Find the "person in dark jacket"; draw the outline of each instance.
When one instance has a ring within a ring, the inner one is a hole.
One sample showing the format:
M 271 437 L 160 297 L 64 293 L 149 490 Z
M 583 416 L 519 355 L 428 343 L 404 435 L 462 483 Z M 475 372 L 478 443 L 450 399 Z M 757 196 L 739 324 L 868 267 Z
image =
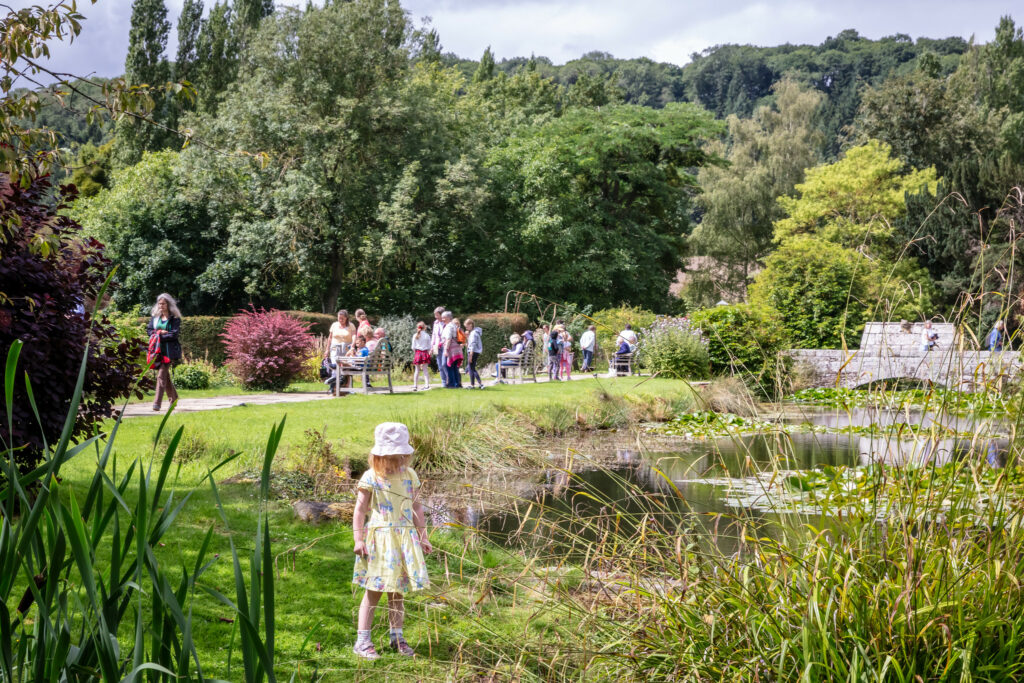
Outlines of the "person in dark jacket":
M 147 332 L 150 337 L 149 365 L 157 371 L 156 393 L 153 407 L 153 411 L 159 411 L 165 391 L 171 403 L 178 401 L 178 394 L 173 384 L 170 372 L 171 365 L 181 359 L 182 353 L 179 338 L 181 315 L 174 299 L 168 294 L 161 293 L 151 311 L 151 318 L 147 326 Z

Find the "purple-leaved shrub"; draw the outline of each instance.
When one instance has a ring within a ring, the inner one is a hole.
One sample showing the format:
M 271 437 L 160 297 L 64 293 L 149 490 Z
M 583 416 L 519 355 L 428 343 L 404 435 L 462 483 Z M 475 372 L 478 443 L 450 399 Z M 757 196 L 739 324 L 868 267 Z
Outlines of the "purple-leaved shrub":
M 227 354 L 227 363 L 230 369 L 247 388 L 281 390 L 303 372 L 304 362 L 315 341 L 309 330 L 309 325 L 281 311 L 250 308 L 242 311 L 228 322 L 222 335 Z

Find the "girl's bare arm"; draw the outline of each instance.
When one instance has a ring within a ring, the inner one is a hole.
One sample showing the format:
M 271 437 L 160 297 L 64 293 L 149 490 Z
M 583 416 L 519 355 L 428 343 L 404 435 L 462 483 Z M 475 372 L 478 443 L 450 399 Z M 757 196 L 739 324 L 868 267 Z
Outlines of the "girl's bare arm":
M 425 518 L 422 504 L 417 491 L 413 501 L 413 519 L 423 552 L 429 554 L 432 550 L 432 546 L 427 536 L 425 525 Z
M 359 489 L 357 493 L 357 497 L 353 515 L 353 524 L 354 548 L 357 555 L 366 555 L 365 538 L 365 521 L 369 506 L 370 492 L 365 489 Z

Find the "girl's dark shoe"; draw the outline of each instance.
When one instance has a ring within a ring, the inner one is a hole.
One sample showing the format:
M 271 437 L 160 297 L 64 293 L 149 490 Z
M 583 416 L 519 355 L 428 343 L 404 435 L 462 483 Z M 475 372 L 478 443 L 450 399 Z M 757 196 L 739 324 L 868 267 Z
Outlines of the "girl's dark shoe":
M 414 657 L 416 654 L 414 650 L 410 647 L 403 637 L 402 639 L 392 640 L 390 644 L 391 649 L 395 650 L 399 654 L 408 657 Z

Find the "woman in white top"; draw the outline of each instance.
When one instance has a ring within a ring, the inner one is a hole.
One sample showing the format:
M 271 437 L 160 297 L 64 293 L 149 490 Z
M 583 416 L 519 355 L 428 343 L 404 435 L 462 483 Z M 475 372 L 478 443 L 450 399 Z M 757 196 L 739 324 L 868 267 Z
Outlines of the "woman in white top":
M 427 333 L 423 322 L 419 322 L 412 338 L 411 345 L 414 355 L 413 361 L 414 371 L 414 391 L 418 391 L 419 377 L 421 372 L 425 380 L 425 389 L 430 389 L 429 376 L 429 368 L 432 346 L 432 335 Z
M 476 384 L 478 388 L 483 389 L 483 383 L 476 367 L 476 364 L 483 350 L 482 341 L 482 330 L 476 327 L 475 322 L 471 319 L 467 319 L 464 324 L 467 334 L 468 373 L 470 378 L 470 389 Z
M 357 329 L 349 320 L 348 310 L 340 309 L 337 315 L 337 321 L 333 323 L 329 331 L 330 349 L 330 356 L 331 362 L 336 362 L 338 357 L 347 353 L 348 349 L 352 342 Z

